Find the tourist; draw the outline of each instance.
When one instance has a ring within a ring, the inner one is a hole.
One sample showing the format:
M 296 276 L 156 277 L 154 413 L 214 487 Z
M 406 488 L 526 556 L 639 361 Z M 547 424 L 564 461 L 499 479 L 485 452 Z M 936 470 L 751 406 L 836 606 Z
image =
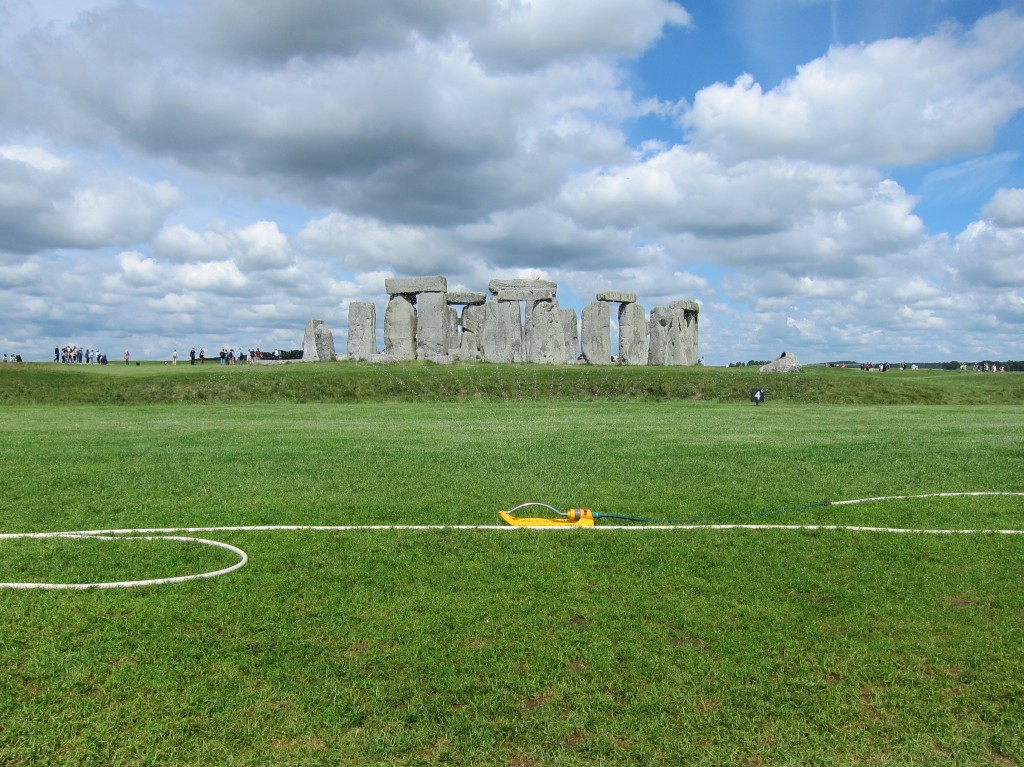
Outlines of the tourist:
M 196 361 L 196 351 L 193 345 L 191 349 L 189 354 L 190 358 L 190 365 L 194 365 Z
M 128 350 L 126 350 L 124 354 L 124 361 L 126 366 L 129 365 L 130 355 Z
M 176 349 L 174 349 L 172 353 L 172 366 L 176 366 L 178 357 L 178 354 Z

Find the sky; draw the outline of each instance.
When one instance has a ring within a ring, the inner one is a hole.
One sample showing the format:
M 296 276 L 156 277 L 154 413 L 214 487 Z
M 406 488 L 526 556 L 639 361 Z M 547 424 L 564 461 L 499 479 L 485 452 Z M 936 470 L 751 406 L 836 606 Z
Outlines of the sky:
M 373 300 L 382 325 L 387 276 L 446 275 L 450 290 L 484 291 L 492 278 L 536 277 L 557 281 L 559 303 L 579 310 L 601 290 L 635 291 L 646 309 L 689 298 L 700 302 L 699 353 L 709 365 L 772 359 L 787 350 L 804 362 L 1024 360 L 1024 0 L 423 0 L 134 0 L 0 0 L 0 352 L 33 360 L 51 360 L 54 347 L 70 344 L 140 359 L 169 359 L 174 348 L 300 349 L 307 320 L 323 319 L 344 354 L 349 303 Z

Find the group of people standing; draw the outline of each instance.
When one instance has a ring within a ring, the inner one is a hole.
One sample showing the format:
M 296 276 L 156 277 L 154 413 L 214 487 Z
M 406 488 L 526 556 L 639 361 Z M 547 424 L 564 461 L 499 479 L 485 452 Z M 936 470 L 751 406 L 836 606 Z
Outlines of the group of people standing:
M 251 364 L 261 359 L 263 354 L 260 349 L 250 349 L 247 356 L 240 348 L 236 353 L 236 349 L 224 347 L 220 351 L 218 357 L 218 364 L 225 365 L 234 365 L 239 361 Z M 207 357 L 205 348 L 200 348 L 198 352 L 193 346 L 189 353 L 190 365 L 205 364 Z M 178 353 L 176 348 L 172 354 L 172 365 L 177 365 Z
M 94 349 L 87 349 L 73 345 L 67 345 L 63 347 L 55 347 L 54 354 L 54 363 L 58 362 L 64 364 L 107 364 L 107 359 L 106 355 Z

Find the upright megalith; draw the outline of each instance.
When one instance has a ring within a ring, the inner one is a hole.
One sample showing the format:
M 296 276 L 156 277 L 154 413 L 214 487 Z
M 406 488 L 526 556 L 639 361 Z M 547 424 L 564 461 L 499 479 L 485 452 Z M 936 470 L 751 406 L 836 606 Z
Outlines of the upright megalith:
M 643 307 L 634 301 L 621 303 L 619 307 L 618 317 L 619 331 L 619 360 L 621 364 L 634 365 L 647 365 L 649 356 L 648 335 L 648 321 Z
M 336 361 L 336 355 L 333 334 L 325 324 L 321 323 L 314 328 L 314 342 L 316 350 L 317 359 L 320 361 Z
M 446 320 L 448 315 L 445 294 L 441 292 L 424 292 L 417 295 L 416 308 L 416 359 L 437 361 L 440 357 L 447 356 L 449 335 Z
M 333 335 L 321 319 L 310 319 L 307 323 L 304 333 L 302 362 L 317 361 L 334 361 L 336 358 Z
M 461 330 L 458 348 L 453 355 L 456 359 L 467 360 L 479 360 L 483 358 L 481 345 L 484 322 L 484 317 L 486 310 L 484 305 L 471 304 L 464 307 L 460 320 Z
M 576 310 L 571 308 L 560 308 L 559 313 L 563 336 L 564 360 L 566 364 L 572 364 L 577 362 L 579 351 L 579 333 Z
M 695 300 L 681 300 L 670 303 L 670 309 L 677 319 L 678 335 L 672 350 L 672 360 L 670 364 L 692 366 L 697 364 L 698 358 L 698 327 L 699 305 Z
M 527 304 L 526 342 L 527 346 L 526 359 L 530 362 L 544 364 L 561 364 L 565 362 L 564 337 L 558 305 L 556 300 L 536 300 Z
M 699 306 L 695 300 L 674 301 L 669 307 L 657 307 L 652 310 L 649 323 L 650 334 L 649 365 L 695 365 L 697 361 Z
M 350 302 L 348 316 L 348 333 L 347 350 L 348 358 L 352 360 L 366 360 L 375 357 L 377 352 L 376 343 L 376 307 L 373 302 Z
M 416 358 L 416 345 L 415 341 L 417 322 L 415 307 L 415 296 L 407 294 L 396 294 L 391 296 L 385 312 L 384 323 L 384 334 L 385 352 L 388 358 L 395 361 L 412 360 Z
M 607 302 L 596 300 L 587 304 L 582 313 L 582 353 L 587 363 L 594 365 L 606 365 L 611 363 L 610 318 L 609 306 Z
M 324 324 L 322 319 L 309 319 L 304 330 L 303 343 L 303 351 L 302 362 L 318 360 L 315 338 L 315 331 L 316 327 Z
M 522 361 L 522 346 L 523 340 L 522 323 L 519 302 L 492 300 L 486 303 L 482 333 L 482 352 L 483 360 L 488 362 L 507 363 Z

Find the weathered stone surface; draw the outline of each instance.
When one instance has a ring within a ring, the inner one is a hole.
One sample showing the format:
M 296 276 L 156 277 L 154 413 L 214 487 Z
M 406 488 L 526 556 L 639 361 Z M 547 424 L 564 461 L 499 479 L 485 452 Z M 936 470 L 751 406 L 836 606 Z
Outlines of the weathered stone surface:
M 477 334 L 478 337 L 482 333 L 486 310 L 483 305 L 469 305 L 464 308 L 461 318 L 461 324 L 463 333 L 471 332 Z
M 446 299 L 448 305 L 483 305 L 486 301 L 487 293 L 483 292 L 471 292 L 464 291 L 460 292 L 446 292 Z
M 554 292 L 557 292 L 557 283 L 550 281 L 538 279 L 494 279 L 489 281 L 488 288 L 491 294 L 496 295 L 503 289 L 549 289 Z
M 596 294 L 597 301 L 628 303 L 635 303 L 637 300 L 637 295 L 635 292 L 615 291 L 601 291 Z
M 314 341 L 316 349 L 317 359 L 320 361 L 336 361 L 336 355 L 333 334 L 326 325 L 321 323 L 314 328 Z
M 564 336 L 557 302 L 552 300 L 539 300 L 527 305 L 526 342 L 527 350 L 526 359 L 530 362 L 544 364 L 564 364 Z
M 649 323 L 650 334 L 648 359 L 650 365 L 695 365 L 697 361 L 699 305 L 694 301 L 675 301 L 668 307 L 657 307 L 652 310 Z
M 417 322 L 414 300 L 405 294 L 397 294 L 392 296 L 385 311 L 384 324 L 384 335 L 385 351 L 389 358 L 399 361 L 415 359 L 416 355 L 416 346 L 415 341 Z
M 485 313 L 481 343 L 483 358 L 487 362 L 510 363 L 522 360 L 522 324 L 519 305 L 517 302 L 488 301 L 485 306 Z
M 440 292 L 419 293 L 417 298 L 416 315 L 416 359 L 435 359 L 441 356 L 446 356 L 448 351 L 448 335 L 446 325 L 447 307 L 444 293 Z
M 377 355 L 376 340 L 376 305 L 371 302 L 353 302 L 349 304 L 348 319 L 348 330 L 347 353 L 350 360 L 364 360 Z
M 555 298 L 555 290 L 548 288 L 502 288 L 497 293 L 497 301 L 524 301 L 528 302 L 541 301 L 549 301 Z
M 687 299 L 685 300 L 679 300 L 671 302 L 669 308 L 679 311 L 688 312 L 699 313 L 699 306 L 698 301 Z
M 421 276 L 423 277 L 385 278 L 385 291 L 390 295 L 405 294 L 432 293 L 437 292 L 444 293 L 447 289 L 447 279 L 443 276 Z
M 445 351 L 458 348 L 460 344 L 459 321 L 459 316 L 458 311 L 454 306 L 445 305 Z
M 582 313 L 582 352 L 587 363 L 594 365 L 604 365 L 611 364 L 610 315 L 608 303 L 595 300 L 587 304 Z
M 571 308 L 562 308 L 559 312 L 563 335 L 564 361 L 568 364 L 576 364 L 579 353 L 579 334 L 576 310 Z
M 759 368 L 760 372 L 800 372 L 802 366 L 795 354 L 791 352 L 783 352 L 778 358 L 764 365 Z
M 450 349 L 449 353 L 454 359 L 465 360 L 482 360 L 481 345 L 481 340 L 485 311 L 485 307 L 481 305 L 467 305 L 463 310 L 460 321 L 461 329 L 458 348 Z
M 302 361 L 317 361 L 318 359 L 315 338 L 315 328 L 323 324 L 323 320 L 319 319 L 310 319 L 305 327 L 303 341 L 303 352 Z
M 618 315 L 619 329 L 619 355 L 621 364 L 634 365 L 646 365 L 648 361 L 649 350 L 648 345 L 648 323 L 644 309 L 640 304 L 633 302 L 620 304 Z
M 677 336 L 671 340 L 671 360 L 669 364 L 690 366 L 698 364 L 698 328 L 699 306 L 696 301 L 685 300 L 672 302 L 670 307 L 676 320 Z
M 672 311 L 666 307 L 654 307 L 651 311 L 649 321 L 649 348 L 648 365 L 668 365 L 669 327 L 672 322 Z

